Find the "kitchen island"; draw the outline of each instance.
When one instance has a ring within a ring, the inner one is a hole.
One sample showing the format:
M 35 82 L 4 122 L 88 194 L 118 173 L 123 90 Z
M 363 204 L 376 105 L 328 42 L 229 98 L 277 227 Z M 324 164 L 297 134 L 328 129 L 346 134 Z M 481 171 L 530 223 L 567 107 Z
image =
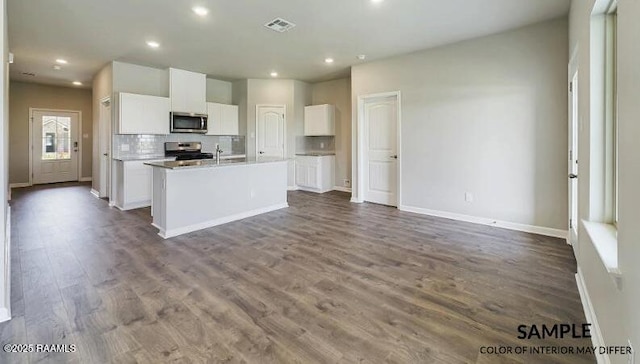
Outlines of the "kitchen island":
M 222 161 L 218 163 L 214 160 L 170 161 L 145 163 L 153 168 L 152 208 L 153 226 L 159 229 L 159 235 L 164 238 L 168 238 L 249 217 L 287 207 L 287 159 L 262 161 Z

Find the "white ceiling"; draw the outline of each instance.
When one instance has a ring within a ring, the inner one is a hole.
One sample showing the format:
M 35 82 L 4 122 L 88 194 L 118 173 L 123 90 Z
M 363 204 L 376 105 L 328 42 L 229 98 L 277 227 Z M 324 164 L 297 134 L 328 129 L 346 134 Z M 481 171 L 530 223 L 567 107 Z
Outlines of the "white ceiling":
M 362 62 L 355 57 L 359 54 L 366 54 L 369 61 L 490 34 L 566 15 L 571 0 L 386 0 L 376 5 L 369 0 L 132 0 L 8 0 L 9 45 L 16 58 L 11 68 L 11 79 L 66 85 L 75 80 L 83 81 L 88 88 L 94 74 L 109 61 L 115 60 L 160 68 L 173 67 L 206 73 L 213 77 L 230 80 L 244 78 L 267 78 L 272 70 L 278 71 L 279 77 L 311 81 L 331 79 L 349 74 L 349 67 Z M 296 24 L 294 29 L 282 34 L 266 29 L 263 24 L 279 16 Z M 211 11 L 207 17 L 201 19 L 190 10 L 194 5 L 203 5 Z M 53 69 L 56 58 L 64 58 L 70 62 L 59 71 Z M 160 41 L 161 48 L 154 50 L 146 46 L 146 40 Z M 332 66 L 324 63 L 326 56 L 336 59 Z M 22 72 L 34 72 L 36 76 L 24 76 Z

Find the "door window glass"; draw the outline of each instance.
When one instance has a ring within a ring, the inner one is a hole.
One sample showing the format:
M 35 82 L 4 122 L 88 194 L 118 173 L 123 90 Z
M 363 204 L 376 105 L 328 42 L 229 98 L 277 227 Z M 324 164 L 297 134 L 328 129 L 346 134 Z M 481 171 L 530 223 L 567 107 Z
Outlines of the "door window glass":
M 42 160 L 66 160 L 71 159 L 70 148 L 71 141 L 70 138 L 70 131 L 71 117 L 54 116 L 48 116 L 46 115 L 42 117 Z

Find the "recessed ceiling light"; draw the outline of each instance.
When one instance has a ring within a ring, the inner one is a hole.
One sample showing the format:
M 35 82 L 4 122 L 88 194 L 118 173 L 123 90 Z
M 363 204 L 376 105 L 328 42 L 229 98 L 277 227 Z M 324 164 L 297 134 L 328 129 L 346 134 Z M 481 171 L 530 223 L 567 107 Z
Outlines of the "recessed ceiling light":
M 362 54 L 360 55 L 359 55 L 356 57 L 360 60 L 364 60 L 366 59 L 366 55 Z
M 270 73 L 271 77 L 277 77 L 278 75 L 278 73 L 274 71 L 275 72 L 272 72 Z
M 61 68 L 62 67 L 58 65 L 54 65 L 53 68 L 55 70 L 60 70 Z
M 154 48 L 159 48 L 160 44 L 158 42 L 154 41 L 147 41 L 146 43 L 149 47 Z
M 82 86 L 82 82 L 78 81 L 74 81 L 73 84 L 74 85 L 78 86 Z
M 68 62 L 64 59 L 56 59 L 56 62 L 60 64 L 67 64 Z
M 376 3 L 380 3 L 384 1 L 385 0 L 371 0 L 371 2 Z
M 326 58 L 325 60 L 325 64 L 326 63 L 330 64 L 334 62 L 334 59 L 332 58 Z
M 196 6 L 192 8 L 192 11 L 196 14 L 200 16 L 205 16 L 207 15 L 209 11 L 207 8 L 200 6 Z

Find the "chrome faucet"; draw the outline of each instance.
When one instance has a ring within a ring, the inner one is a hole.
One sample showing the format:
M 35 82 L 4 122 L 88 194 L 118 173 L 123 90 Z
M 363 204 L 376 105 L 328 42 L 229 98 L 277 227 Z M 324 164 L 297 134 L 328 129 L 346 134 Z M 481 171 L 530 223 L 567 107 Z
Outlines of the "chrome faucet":
M 220 162 L 220 157 L 223 152 L 223 150 L 221 149 L 219 144 L 217 144 L 216 147 L 216 163 L 219 164 Z

